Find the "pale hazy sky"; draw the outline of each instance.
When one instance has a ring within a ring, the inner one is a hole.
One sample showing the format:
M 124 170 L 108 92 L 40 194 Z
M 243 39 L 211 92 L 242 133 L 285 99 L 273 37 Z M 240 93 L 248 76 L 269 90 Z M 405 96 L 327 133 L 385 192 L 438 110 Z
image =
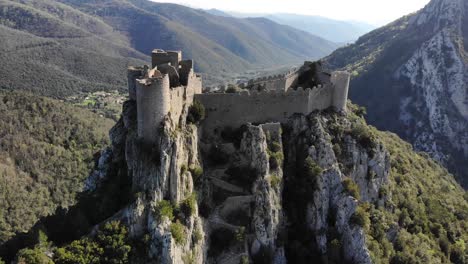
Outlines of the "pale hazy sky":
M 198 8 L 205 8 L 203 9 L 215 8 L 223 10 L 253 13 L 291 13 L 311 15 L 318 15 L 335 19 L 344 20 L 354 20 L 366 22 L 376 25 L 382 25 L 392 21 L 404 15 L 417 11 L 427 4 L 430 0 L 152 0 L 156 2 L 165 2 L 176 3 Z

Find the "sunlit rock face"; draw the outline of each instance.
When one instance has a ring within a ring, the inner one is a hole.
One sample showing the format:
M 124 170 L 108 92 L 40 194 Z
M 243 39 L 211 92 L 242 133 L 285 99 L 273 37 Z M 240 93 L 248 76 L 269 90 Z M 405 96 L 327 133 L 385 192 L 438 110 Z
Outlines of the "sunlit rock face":
M 433 0 L 426 7 L 415 13 L 402 18 L 362 37 L 354 44 L 339 50 L 325 59 L 329 67 L 335 69 L 344 68 L 354 73 L 350 94 L 350 99 L 359 104 L 367 107 L 369 122 L 381 129 L 395 132 L 414 145 L 416 150 L 429 153 L 431 157 L 438 161 L 455 174 L 461 184 L 468 187 L 468 174 L 464 164 L 468 157 L 468 14 L 468 0 Z

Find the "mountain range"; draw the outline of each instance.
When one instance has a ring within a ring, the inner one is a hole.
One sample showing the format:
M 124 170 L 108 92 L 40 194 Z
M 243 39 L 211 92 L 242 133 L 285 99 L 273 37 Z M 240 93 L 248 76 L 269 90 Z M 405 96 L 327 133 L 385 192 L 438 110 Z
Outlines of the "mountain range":
M 102 1 L 86 0 L 21 0 L 17 1 L 3 0 L 0 3 L 0 35 L 3 40 L 0 45 L 2 65 L 0 69 L 0 87 L 5 88 L 33 91 L 43 95 L 61 97 L 82 91 L 105 90 L 123 88 L 125 84 L 125 70 L 128 65 L 139 65 L 150 60 L 147 55 L 153 48 L 174 49 L 183 50 L 186 58 L 192 58 L 197 61 L 196 69 L 209 76 L 227 76 L 257 67 L 265 68 L 288 64 L 296 64 L 306 59 L 317 59 L 330 53 L 336 48 L 337 44 L 294 28 L 278 24 L 265 18 L 248 18 L 244 19 L 213 16 L 203 11 L 177 5 L 156 3 L 144 0 L 106 0 Z
M 345 21 L 328 18 L 320 16 L 305 15 L 284 13 L 274 13 L 270 14 L 266 13 L 244 13 L 225 11 L 214 9 L 204 10 L 211 14 L 219 16 L 244 18 L 249 17 L 263 17 L 284 25 L 286 25 L 308 32 L 314 35 L 320 36 L 336 43 L 351 43 L 358 39 L 361 36 L 376 28 L 376 26 L 364 22 L 352 21 Z
M 353 73 L 350 96 L 353 101 L 368 108 L 368 121 L 381 129 L 394 131 L 413 144 L 416 150 L 429 153 L 432 157 L 448 167 L 466 187 L 468 183 L 468 172 L 466 162 L 468 158 L 468 12 L 468 0 L 432 0 L 425 8 L 413 14 L 404 17 L 388 25 L 363 36 L 354 44 L 339 49 L 324 60 L 331 69 L 344 69 Z

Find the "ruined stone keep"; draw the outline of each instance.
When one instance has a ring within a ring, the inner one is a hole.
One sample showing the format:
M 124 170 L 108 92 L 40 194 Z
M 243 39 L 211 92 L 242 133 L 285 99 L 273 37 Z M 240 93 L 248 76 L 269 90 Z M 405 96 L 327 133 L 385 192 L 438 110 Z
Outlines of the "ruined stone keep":
M 285 122 L 287 118 L 296 113 L 308 114 L 315 110 L 322 110 L 332 107 L 338 111 L 345 111 L 348 93 L 350 76 L 347 72 L 334 72 L 330 74 L 322 71 L 318 64 L 307 62 L 300 68 L 284 74 L 250 81 L 246 84 L 241 86 L 246 89 L 237 93 L 202 93 L 202 81 L 201 76 L 194 73 L 194 64 L 192 60 L 182 60 L 182 51 L 165 51 L 157 49 L 152 52 L 152 67 L 132 67 L 128 68 L 128 79 L 129 97 L 137 103 L 138 136 L 144 140 L 152 143 L 156 142 L 161 124 L 164 119 L 169 118 L 175 126 L 186 120 L 180 120 L 184 104 L 191 105 L 194 99 L 199 100 L 206 108 L 206 117 L 202 125 L 203 131 L 209 133 L 226 126 L 236 127 L 248 123 Z

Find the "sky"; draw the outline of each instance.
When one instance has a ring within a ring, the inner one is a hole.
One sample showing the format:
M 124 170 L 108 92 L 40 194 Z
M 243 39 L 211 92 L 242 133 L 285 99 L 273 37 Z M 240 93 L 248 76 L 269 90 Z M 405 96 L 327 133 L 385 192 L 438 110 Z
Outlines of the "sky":
M 197 8 L 209 9 L 214 8 L 222 10 L 233 11 L 247 13 L 289 13 L 309 15 L 317 15 L 334 19 L 360 21 L 375 25 L 380 26 L 423 8 L 430 0 L 152 0 L 156 2 L 164 2 L 175 3 Z

